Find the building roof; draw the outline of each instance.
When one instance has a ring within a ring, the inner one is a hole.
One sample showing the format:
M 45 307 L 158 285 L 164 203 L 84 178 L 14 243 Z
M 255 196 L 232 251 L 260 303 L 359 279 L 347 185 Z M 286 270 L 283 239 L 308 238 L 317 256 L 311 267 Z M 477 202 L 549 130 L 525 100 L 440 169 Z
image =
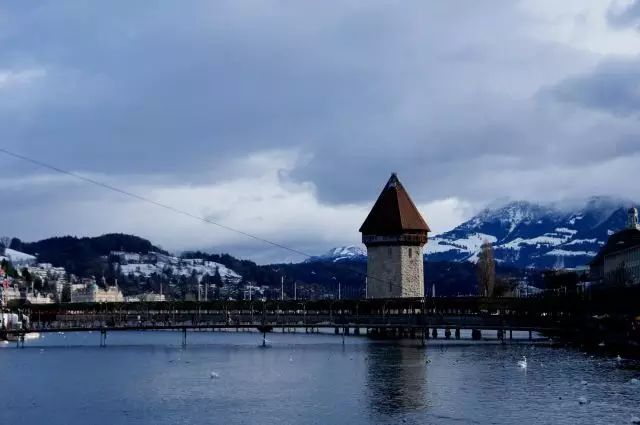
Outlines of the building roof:
M 401 234 L 406 232 L 415 233 L 425 233 L 430 231 L 428 226 L 395 173 L 393 173 L 378 198 L 369 214 L 360 228 L 360 232 L 366 235 L 388 235 Z
M 636 247 L 640 247 L 640 230 L 635 228 L 626 228 L 614 234 L 610 237 L 605 245 L 594 259 L 589 264 L 594 265 L 603 261 L 605 256 L 617 253 L 617 252 Z

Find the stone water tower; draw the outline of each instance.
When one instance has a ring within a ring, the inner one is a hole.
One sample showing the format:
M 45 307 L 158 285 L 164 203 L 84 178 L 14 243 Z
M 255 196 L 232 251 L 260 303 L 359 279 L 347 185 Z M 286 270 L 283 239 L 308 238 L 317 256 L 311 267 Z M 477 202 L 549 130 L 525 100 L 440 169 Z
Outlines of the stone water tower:
M 367 246 L 367 298 L 424 297 L 423 247 L 427 242 L 429 227 L 395 174 L 393 173 L 360 229 L 362 241 Z

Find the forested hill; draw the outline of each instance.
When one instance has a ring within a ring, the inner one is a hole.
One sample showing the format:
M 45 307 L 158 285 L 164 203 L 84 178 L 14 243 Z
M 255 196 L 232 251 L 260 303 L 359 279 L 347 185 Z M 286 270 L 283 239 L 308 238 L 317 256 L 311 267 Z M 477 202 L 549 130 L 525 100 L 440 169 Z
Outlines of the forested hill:
M 72 236 L 56 237 L 46 239 L 35 242 L 23 242 L 15 237 L 11 242 L 10 248 L 19 251 L 37 256 L 39 262 L 48 263 L 63 267 L 70 273 L 76 274 L 81 276 L 87 274 L 87 271 L 95 269 L 101 262 L 100 257 L 109 255 L 111 251 L 122 251 L 139 253 L 158 252 L 168 254 L 163 250 L 147 240 L 136 236 L 125 234 L 106 234 L 98 237 L 84 237 L 80 238 Z

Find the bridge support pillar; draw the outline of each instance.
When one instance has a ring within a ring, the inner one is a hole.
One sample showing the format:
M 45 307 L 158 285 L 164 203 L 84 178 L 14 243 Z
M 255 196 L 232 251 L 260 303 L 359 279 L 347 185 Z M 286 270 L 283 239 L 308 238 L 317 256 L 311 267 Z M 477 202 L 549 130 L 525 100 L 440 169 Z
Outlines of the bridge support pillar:
M 357 328 L 354 328 L 354 334 L 356 335 L 360 335 L 361 331 L 359 327 L 355 327 Z
M 100 332 L 100 347 L 106 347 L 107 331 L 104 329 L 103 328 Z
M 497 336 L 498 340 L 500 340 L 504 345 L 504 330 L 500 329 L 498 330 L 497 331 Z
M 186 328 L 182 328 L 182 344 L 181 344 L 183 348 L 186 348 L 187 344 L 187 332 Z
M 456 328 L 455 331 L 455 339 L 458 340 L 461 338 L 461 333 L 460 328 Z
M 339 328 L 337 327 L 335 327 L 334 332 L 336 335 L 339 334 Z
M 451 337 L 451 330 L 448 328 L 446 328 L 445 331 L 445 337 L 446 339 L 450 339 Z
M 513 338 L 513 332 L 510 328 L 509 333 L 509 339 L 512 340 Z
M 472 332 L 472 339 L 475 340 L 481 340 L 482 336 L 481 330 L 477 329 L 473 329 Z
M 433 339 L 437 339 L 438 337 L 438 332 L 437 328 L 434 328 L 432 331 L 432 335 Z
M 344 327 L 343 332 L 345 335 L 349 335 L 350 333 L 350 328 L 348 327 Z
M 416 337 L 416 332 L 415 328 L 411 328 L 409 331 L 409 335 L 411 339 L 415 339 Z
M 529 340 L 531 341 L 533 339 L 532 336 L 532 332 L 533 331 L 529 330 Z

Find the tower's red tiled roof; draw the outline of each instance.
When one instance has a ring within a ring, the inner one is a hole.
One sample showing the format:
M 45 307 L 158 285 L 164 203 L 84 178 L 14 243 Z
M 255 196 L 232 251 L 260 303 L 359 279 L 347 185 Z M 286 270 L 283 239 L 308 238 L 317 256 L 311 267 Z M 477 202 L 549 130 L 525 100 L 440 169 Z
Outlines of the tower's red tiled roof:
M 431 231 L 408 194 L 394 173 L 390 178 L 361 227 L 360 232 L 366 235 L 388 235 L 401 234 L 407 232 L 414 233 L 427 232 Z

